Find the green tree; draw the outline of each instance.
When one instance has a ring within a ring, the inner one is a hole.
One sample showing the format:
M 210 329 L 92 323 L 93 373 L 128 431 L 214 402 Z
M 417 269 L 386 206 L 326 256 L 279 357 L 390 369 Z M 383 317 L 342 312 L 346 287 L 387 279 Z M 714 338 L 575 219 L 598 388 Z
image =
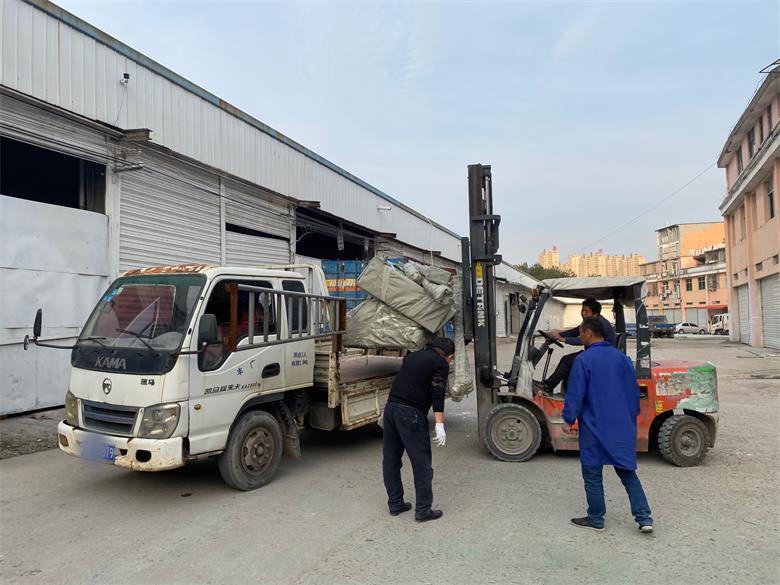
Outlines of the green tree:
M 515 268 L 522 271 L 538 280 L 542 280 L 550 278 L 556 278 L 573 277 L 576 275 L 570 271 L 559 269 L 561 268 L 544 268 L 539 263 L 529 266 L 528 263 L 523 263 L 515 266 Z

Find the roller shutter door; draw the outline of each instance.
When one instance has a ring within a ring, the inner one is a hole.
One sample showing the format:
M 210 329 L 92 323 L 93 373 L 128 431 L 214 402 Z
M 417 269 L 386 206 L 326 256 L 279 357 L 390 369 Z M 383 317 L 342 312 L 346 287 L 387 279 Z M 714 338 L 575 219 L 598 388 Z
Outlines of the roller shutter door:
M 225 223 L 231 224 L 290 240 L 293 233 L 293 222 L 289 202 L 279 197 L 266 193 L 261 190 L 229 179 L 225 179 L 223 192 L 225 200 Z
M 749 298 L 748 289 L 747 284 L 737 288 L 737 300 L 738 304 L 737 308 L 739 325 L 739 338 L 742 343 L 750 344 L 751 340 L 750 325 Z
M 266 238 L 231 232 L 226 232 L 226 261 L 229 266 L 254 266 L 260 264 L 287 264 L 291 262 L 289 241 L 271 238 Z
M 508 295 L 504 286 L 497 283 L 495 291 L 496 319 L 496 337 L 504 337 L 507 335 L 506 326 L 506 304 L 508 304 Z
M 105 164 L 108 157 L 109 145 L 106 135 L 67 118 L 17 99 L 7 94 L 0 94 L 2 105 L 0 109 L 0 135 L 37 146 L 73 156 Z
M 147 152 L 139 157 L 145 168 L 127 172 L 122 174 L 120 205 L 120 270 L 149 266 L 191 263 L 220 264 L 221 252 L 221 233 L 219 183 L 217 176 L 200 170 L 193 166 L 166 159 Z
M 764 345 L 771 348 L 780 349 L 780 274 L 761 279 L 761 301 L 763 321 L 763 327 Z

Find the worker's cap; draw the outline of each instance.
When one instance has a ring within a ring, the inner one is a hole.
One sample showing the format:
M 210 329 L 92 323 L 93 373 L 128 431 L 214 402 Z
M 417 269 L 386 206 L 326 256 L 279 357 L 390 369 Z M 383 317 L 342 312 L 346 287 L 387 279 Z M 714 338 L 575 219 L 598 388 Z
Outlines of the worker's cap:
M 444 337 L 436 337 L 430 342 L 429 347 L 441 350 L 445 356 L 453 355 L 455 351 L 455 347 L 454 343 L 451 339 Z

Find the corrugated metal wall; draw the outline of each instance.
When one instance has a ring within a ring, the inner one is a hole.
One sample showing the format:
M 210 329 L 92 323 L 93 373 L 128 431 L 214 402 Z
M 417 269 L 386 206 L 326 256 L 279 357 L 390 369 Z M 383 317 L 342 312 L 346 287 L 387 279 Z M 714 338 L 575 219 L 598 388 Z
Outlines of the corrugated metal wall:
M 386 199 L 347 177 L 346 173 L 281 136 L 277 138 L 243 120 L 215 104 L 216 98 L 182 79 L 178 84 L 151 69 L 161 67 L 148 60 L 146 67 L 123 55 L 118 48 L 110 48 L 71 26 L 20 0 L 4 0 L 1 5 L 2 57 L 0 61 L 0 83 L 6 86 L 77 114 L 121 128 L 147 128 L 152 130 L 154 142 L 270 190 L 303 200 L 319 200 L 323 210 L 378 232 L 395 232 L 398 239 L 424 249 L 433 248 L 452 260 L 460 261 L 459 239 L 391 203 L 393 215 L 376 207 L 389 205 Z M 129 84 L 119 83 L 124 72 L 131 74 Z

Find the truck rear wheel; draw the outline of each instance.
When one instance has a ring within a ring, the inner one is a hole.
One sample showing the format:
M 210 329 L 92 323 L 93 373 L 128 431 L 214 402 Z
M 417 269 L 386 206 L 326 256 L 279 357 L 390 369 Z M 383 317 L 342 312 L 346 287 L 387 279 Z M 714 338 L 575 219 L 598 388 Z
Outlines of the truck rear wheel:
M 542 435 L 540 424 L 535 415 L 527 407 L 509 402 L 498 405 L 491 410 L 487 417 L 483 434 L 487 448 L 495 457 L 503 461 L 514 462 L 526 461 L 534 456 L 540 446 Z
M 676 415 L 669 418 L 661 425 L 658 435 L 658 448 L 665 460 L 673 464 L 682 467 L 696 466 L 703 460 L 708 450 L 711 441 L 709 432 L 705 424 L 697 418 L 687 415 Z
M 225 451 L 218 457 L 218 466 L 223 480 L 231 487 L 244 491 L 256 489 L 270 482 L 277 472 L 282 455 L 283 441 L 280 425 L 272 415 L 264 411 L 249 411 L 242 416 L 231 431 Z

